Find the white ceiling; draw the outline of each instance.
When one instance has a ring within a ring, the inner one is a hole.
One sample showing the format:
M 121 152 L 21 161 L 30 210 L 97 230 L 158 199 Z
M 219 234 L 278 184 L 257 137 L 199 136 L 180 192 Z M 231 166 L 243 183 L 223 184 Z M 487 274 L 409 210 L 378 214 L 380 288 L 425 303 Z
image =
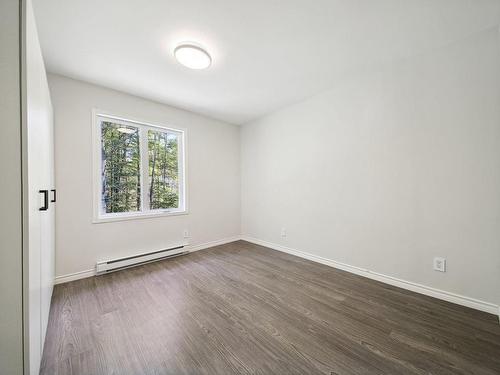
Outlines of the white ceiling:
M 418 54 L 447 44 L 500 23 L 500 0 L 205 0 L 34 0 L 35 9 L 43 53 L 49 71 L 98 84 L 193 111 L 211 117 L 237 124 L 244 123 L 333 86 L 345 74 L 377 64 Z M 187 40 L 202 43 L 213 56 L 213 65 L 206 71 L 191 71 L 176 63 L 171 51 L 178 42 Z

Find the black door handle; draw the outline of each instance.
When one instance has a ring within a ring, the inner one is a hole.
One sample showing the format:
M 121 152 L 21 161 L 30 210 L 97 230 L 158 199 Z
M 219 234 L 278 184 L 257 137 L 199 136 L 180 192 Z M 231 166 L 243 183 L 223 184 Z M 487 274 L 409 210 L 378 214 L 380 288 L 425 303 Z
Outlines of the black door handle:
M 50 202 L 53 203 L 57 202 L 56 201 L 56 189 L 51 189 L 52 194 L 52 198 Z
M 38 209 L 40 210 L 38 211 L 47 211 L 49 207 L 48 190 L 39 190 L 39 193 L 44 194 L 44 205 Z

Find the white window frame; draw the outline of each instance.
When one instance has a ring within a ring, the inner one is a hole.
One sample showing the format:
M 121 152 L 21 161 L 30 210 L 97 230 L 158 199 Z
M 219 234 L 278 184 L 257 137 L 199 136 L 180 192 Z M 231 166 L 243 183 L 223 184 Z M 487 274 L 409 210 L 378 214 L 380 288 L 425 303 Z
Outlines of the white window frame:
M 117 116 L 102 110 L 92 109 L 92 138 L 93 156 L 92 160 L 93 188 L 93 223 L 100 223 L 148 218 L 182 215 L 188 214 L 187 203 L 187 187 L 186 138 L 187 133 L 185 129 L 160 125 L 140 120 L 134 119 L 128 116 Z M 101 127 L 102 120 L 106 120 L 127 126 L 139 127 L 140 162 L 141 184 L 141 210 L 136 212 L 110 213 L 102 213 L 102 192 L 101 169 L 102 165 L 101 138 L 102 134 Z M 178 135 L 179 175 L 179 208 L 173 209 L 158 209 L 150 210 L 148 206 L 149 202 L 147 195 L 149 190 L 147 187 L 149 183 L 149 175 L 148 170 L 143 168 L 144 165 L 149 165 L 148 152 L 148 130 L 152 130 L 167 131 Z

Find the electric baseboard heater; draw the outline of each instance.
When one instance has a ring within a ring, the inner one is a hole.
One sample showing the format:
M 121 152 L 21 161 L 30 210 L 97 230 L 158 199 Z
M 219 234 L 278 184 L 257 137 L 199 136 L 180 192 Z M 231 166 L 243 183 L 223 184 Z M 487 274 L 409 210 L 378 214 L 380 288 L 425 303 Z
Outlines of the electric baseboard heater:
M 185 254 L 189 252 L 186 248 L 187 244 L 184 244 L 176 246 L 170 248 L 146 253 L 139 254 L 122 258 L 104 261 L 97 262 L 96 267 L 96 274 L 99 275 L 148 263 Z

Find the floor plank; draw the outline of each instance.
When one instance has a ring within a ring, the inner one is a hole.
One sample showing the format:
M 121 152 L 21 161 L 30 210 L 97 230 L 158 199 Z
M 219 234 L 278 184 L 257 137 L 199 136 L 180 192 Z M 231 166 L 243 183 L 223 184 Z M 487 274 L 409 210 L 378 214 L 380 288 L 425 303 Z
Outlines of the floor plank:
M 242 241 L 238 241 L 210 249 L 102 276 L 80 280 L 56 286 L 54 291 L 41 369 L 41 375 L 75 375 L 252 374 L 480 374 L 491 375 L 500 373 L 500 326 L 495 316 L 414 293 L 296 257 Z

